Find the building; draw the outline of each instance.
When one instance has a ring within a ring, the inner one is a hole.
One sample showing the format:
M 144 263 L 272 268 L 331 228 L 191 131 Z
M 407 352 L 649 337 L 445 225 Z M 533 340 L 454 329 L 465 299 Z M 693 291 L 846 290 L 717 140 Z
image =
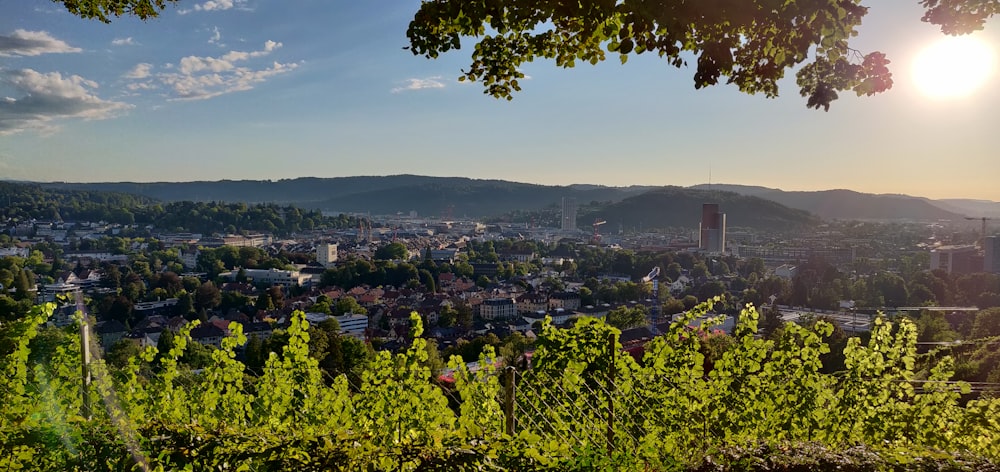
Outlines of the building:
M 523 314 L 530 314 L 540 311 L 544 311 L 548 309 L 548 298 L 546 295 L 537 293 L 527 293 L 520 295 L 517 299 L 517 307 L 519 312 Z
M 443 249 L 429 249 L 429 254 L 432 261 L 439 263 L 454 263 L 456 257 L 459 252 L 459 248 L 445 248 Z
M 963 274 L 979 272 L 983 266 L 979 258 L 978 251 L 974 245 L 964 245 L 960 246 L 941 246 L 932 250 L 930 254 L 930 270 L 942 270 L 950 274 Z
M 70 300 L 74 299 L 75 294 L 79 293 L 81 290 L 79 286 L 74 284 L 57 282 L 52 284 L 46 284 L 42 286 L 42 290 L 38 295 L 38 301 L 41 303 L 54 302 L 60 297 L 65 297 Z
M 360 314 L 345 314 L 345 315 L 333 317 L 338 321 L 340 327 L 341 333 L 351 336 L 358 339 L 364 340 L 369 321 L 368 316 Z
M 301 285 L 305 284 L 311 280 L 310 274 L 303 274 L 297 271 L 273 269 L 244 269 L 244 273 L 254 284 L 273 285 L 282 285 L 286 286 Z M 230 271 L 219 275 L 231 281 L 235 281 L 239 271 Z
M 774 275 L 786 279 L 793 279 L 798 272 L 797 266 L 786 264 L 784 264 L 774 269 Z
M 14 247 L 4 248 L 0 248 L 0 257 L 17 257 L 28 258 L 30 255 L 30 249 L 26 247 L 18 247 Z
M 575 198 L 569 197 L 563 197 L 561 203 L 561 229 L 565 231 L 575 231 L 577 228 L 576 224 L 577 218 L 577 203 Z
M 190 270 L 194 270 L 197 266 L 197 262 L 200 255 L 200 251 L 196 248 L 190 248 L 190 247 L 185 250 L 181 250 L 180 255 L 181 262 L 184 268 Z
M 581 304 L 581 298 L 579 294 L 574 292 L 558 292 L 552 294 L 549 298 L 549 309 L 556 309 L 575 310 L 580 308 Z
M 984 238 L 984 272 L 998 274 L 1000 274 L 1000 236 L 991 236 Z
M 512 298 L 491 298 L 483 301 L 480 307 L 480 316 L 486 320 L 512 320 L 518 315 L 517 306 Z
M 719 212 L 719 204 L 707 203 L 703 204 L 702 217 L 699 227 L 700 238 L 699 239 L 699 249 L 709 252 L 717 253 L 721 253 L 725 252 L 726 215 Z
M 338 259 L 338 244 L 319 244 L 317 247 L 317 262 L 325 267 L 331 267 Z

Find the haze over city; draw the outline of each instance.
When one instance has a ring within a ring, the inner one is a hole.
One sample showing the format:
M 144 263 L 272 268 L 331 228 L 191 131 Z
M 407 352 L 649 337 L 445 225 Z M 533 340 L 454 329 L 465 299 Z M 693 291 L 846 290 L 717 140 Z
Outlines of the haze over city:
M 433 61 L 407 52 L 406 28 L 420 2 L 412 1 L 373 4 L 337 1 L 216 0 L 178 2 L 152 21 L 119 18 L 109 25 L 77 18 L 46 1 L 7 3 L 0 19 L 0 152 L 0 178 L 42 181 L 174 181 L 412 174 L 503 179 L 544 184 L 689 185 L 713 181 L 796 190 L 842 188 L 874 193 L 901 193 L 937 198 L 976 198 L 1000 201 L 993 129 L 1000 97 L 994 48 L 971 60 L 982 66 L 982 81 L 952 93 L 926 85 L 928 71 L 961 66 L 922 66 L 921 52 L 944 37 L 936 27 L 920 22 L 922 11 L 915 1 L 872 5 L 855 47 L 886 52 L 896 81 L 891 92 L 863 99 L 843 93 L 827 113 L 807 109 L 791 74 L 782 81 L 780 99 L 743 95 L 734 87 L 722 85 L 694 91 L 691 68 L 674 69 L 652 55 L 634 57 L 622 67 L 614 56 L 604 63 L 565 70 L 540 60 L 523 68 L 529 78 L 510 103 L 483 95 L 481 85 L 456 82 L 462 68 L 467 68 L 472 42 Z M 974 36 L 978 45 L 1000 44 L 1000 29 L 994 20 Z

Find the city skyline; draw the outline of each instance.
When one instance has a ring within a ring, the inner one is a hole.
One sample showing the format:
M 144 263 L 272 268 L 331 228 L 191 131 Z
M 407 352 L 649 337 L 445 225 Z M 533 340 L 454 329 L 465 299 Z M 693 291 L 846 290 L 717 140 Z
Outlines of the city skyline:
M 918 21 L 922 13 L 916 2 L 872 6 L 855 47 L 884 51 L 893 62 L 894 89 L 880 96 L 859 98 L 843 93 L 827 113 L 807 109 L 791 75 L 782 81 L 780 99 L 741 95 L 734 87 L 721 85 L 694 91 L 691 68 L 674 69 L 653 57 L 637 56 L 621 67 L 613 56 L 607 63 L 564 70 L 545 60 L 526 65 L 523 89 L 510 103 L 483 95 L 480 84 L 460 84 L 455 80 L 468 64 L 470 45 L 431 61 L 406 52 L 405 28 L 420 2 L 408 1 L 385 6 L 304 0 L 292 6 L 272 0 L 182 1 L 148 22 L 122 18 L 107 25 L 74 17 L 52 2 L 24 2 L 5 6 L 0 26 L 0 152 L 0 178 L 39 181 L 106 182 L 118 181 L 271 180 L 301 177 L 411 174 L 496 179 L 551 185 L 693 185 L 710 181 L 796 190 L 848 189 L 870 193 L 897 193 L 934 198 L 970 198 L 1000 201 L 991 127 L 1000 95 L 995 70 L 983 87 L 964 97 L 933 97 L 919 92 L 911 71 L 921 50 L 944 37 L 935 27 Z M 993 20 L 976 37 L 989 44 L 1000 44 L 1000 26 Z

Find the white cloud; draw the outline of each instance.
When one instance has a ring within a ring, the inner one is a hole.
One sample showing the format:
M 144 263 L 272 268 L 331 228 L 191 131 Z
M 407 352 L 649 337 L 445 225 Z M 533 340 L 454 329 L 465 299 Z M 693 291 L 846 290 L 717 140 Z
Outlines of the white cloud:
M 273 76 L 288 72 L 297 68 L 299 64 L 274 62 L 270 65 L 260 68 L 249 67 L 242 64 L 252 59 L 266 56 L 283 45 L 279 42 L 267 41 L 261 51 L 231 51 L 219 57 L 201 56 L 189 56 L 182 58 L 176 68 L 170 69 L 177 71 L 151 75 L 153 79 L 171 91 L 173 100 L 197 100 L 206 99 L 232 92 L 250 90 L 257 84 Z M 154 88 L 148 80 L 144 82 L 134 82 L 126 86 L 131 91 Z
M 220 44 L 221 38 L 221 33 L 218 27 L 216 26 L 214 27 L 213 28 L 213 33 L 209 40 L 208 41 L 209 44 Z
M 215 11 L 228 10 L 234 8 L 241 8 L 246 2 L 246 0 L 209 0 L 202 3 L 194 5 L 193 10 L 191 9 L 179 10 L 178 13 L 183 14 L 187 14 L 193 11 Z
M 408 91 L 427 89 L 437 89 L 444 88 L 445 84 L 442 80 L 442 76 L 432 76 L 434 77 L 422 78 L 411 78 L 405 80 L 405 85 L 393 88 L 389 91 L 393 94 Z
M 30 31 L 19 29 L 7 36 L 0 35 L 0 57 L 25 56 L 35 56 L 48 53 L 70 53 L 81 52 L 80 48 L 71 47 L 66 43 L 51 36 L 48 32 L 42 31 Z
M 124 38 L 116 38 L 112 40 L 111 44 L 117 46 L 133 45 L 137 45 L 138 43 L 134 41 L 132 37 L 128 37 Z
M 129 79 L 143 79 L 149 77 L 152 69 L 152 64 L 146 63 L 140 63 L 135 66 L 129 71 L 123 75 L 124 78 Z
M 9 97 L 0 98 L 0 135 L 8 135 L 30 130 L 42 132 L 51 132 L 58 128 L 53 121 L 64 119 L 76 119 L 95 120 L 111 118 L 130 108 L 127 103 L 104 100 L 95 95 L 91 89 L 99 88 L 97 83 L 76 75 L 64 77 L 59 72 L 41 73 L 31 69 L 5 71 L 0 77 L 0 81 L 11 86 L 23 96 L 19 98 Z

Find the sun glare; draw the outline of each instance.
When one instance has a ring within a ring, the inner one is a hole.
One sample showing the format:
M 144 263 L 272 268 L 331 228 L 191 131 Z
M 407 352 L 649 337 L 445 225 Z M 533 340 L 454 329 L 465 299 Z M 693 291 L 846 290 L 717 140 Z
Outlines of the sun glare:
M 996 63 L 994 50 L 985 41 L 969 36 L 953 37 L 949 36 L 942 38 L 921 51 L 915 59 L 912 70 L 914 82 L 922 93 L 932 98 L 958 98 L 970 95 L 986 83 L 995 72 Z

